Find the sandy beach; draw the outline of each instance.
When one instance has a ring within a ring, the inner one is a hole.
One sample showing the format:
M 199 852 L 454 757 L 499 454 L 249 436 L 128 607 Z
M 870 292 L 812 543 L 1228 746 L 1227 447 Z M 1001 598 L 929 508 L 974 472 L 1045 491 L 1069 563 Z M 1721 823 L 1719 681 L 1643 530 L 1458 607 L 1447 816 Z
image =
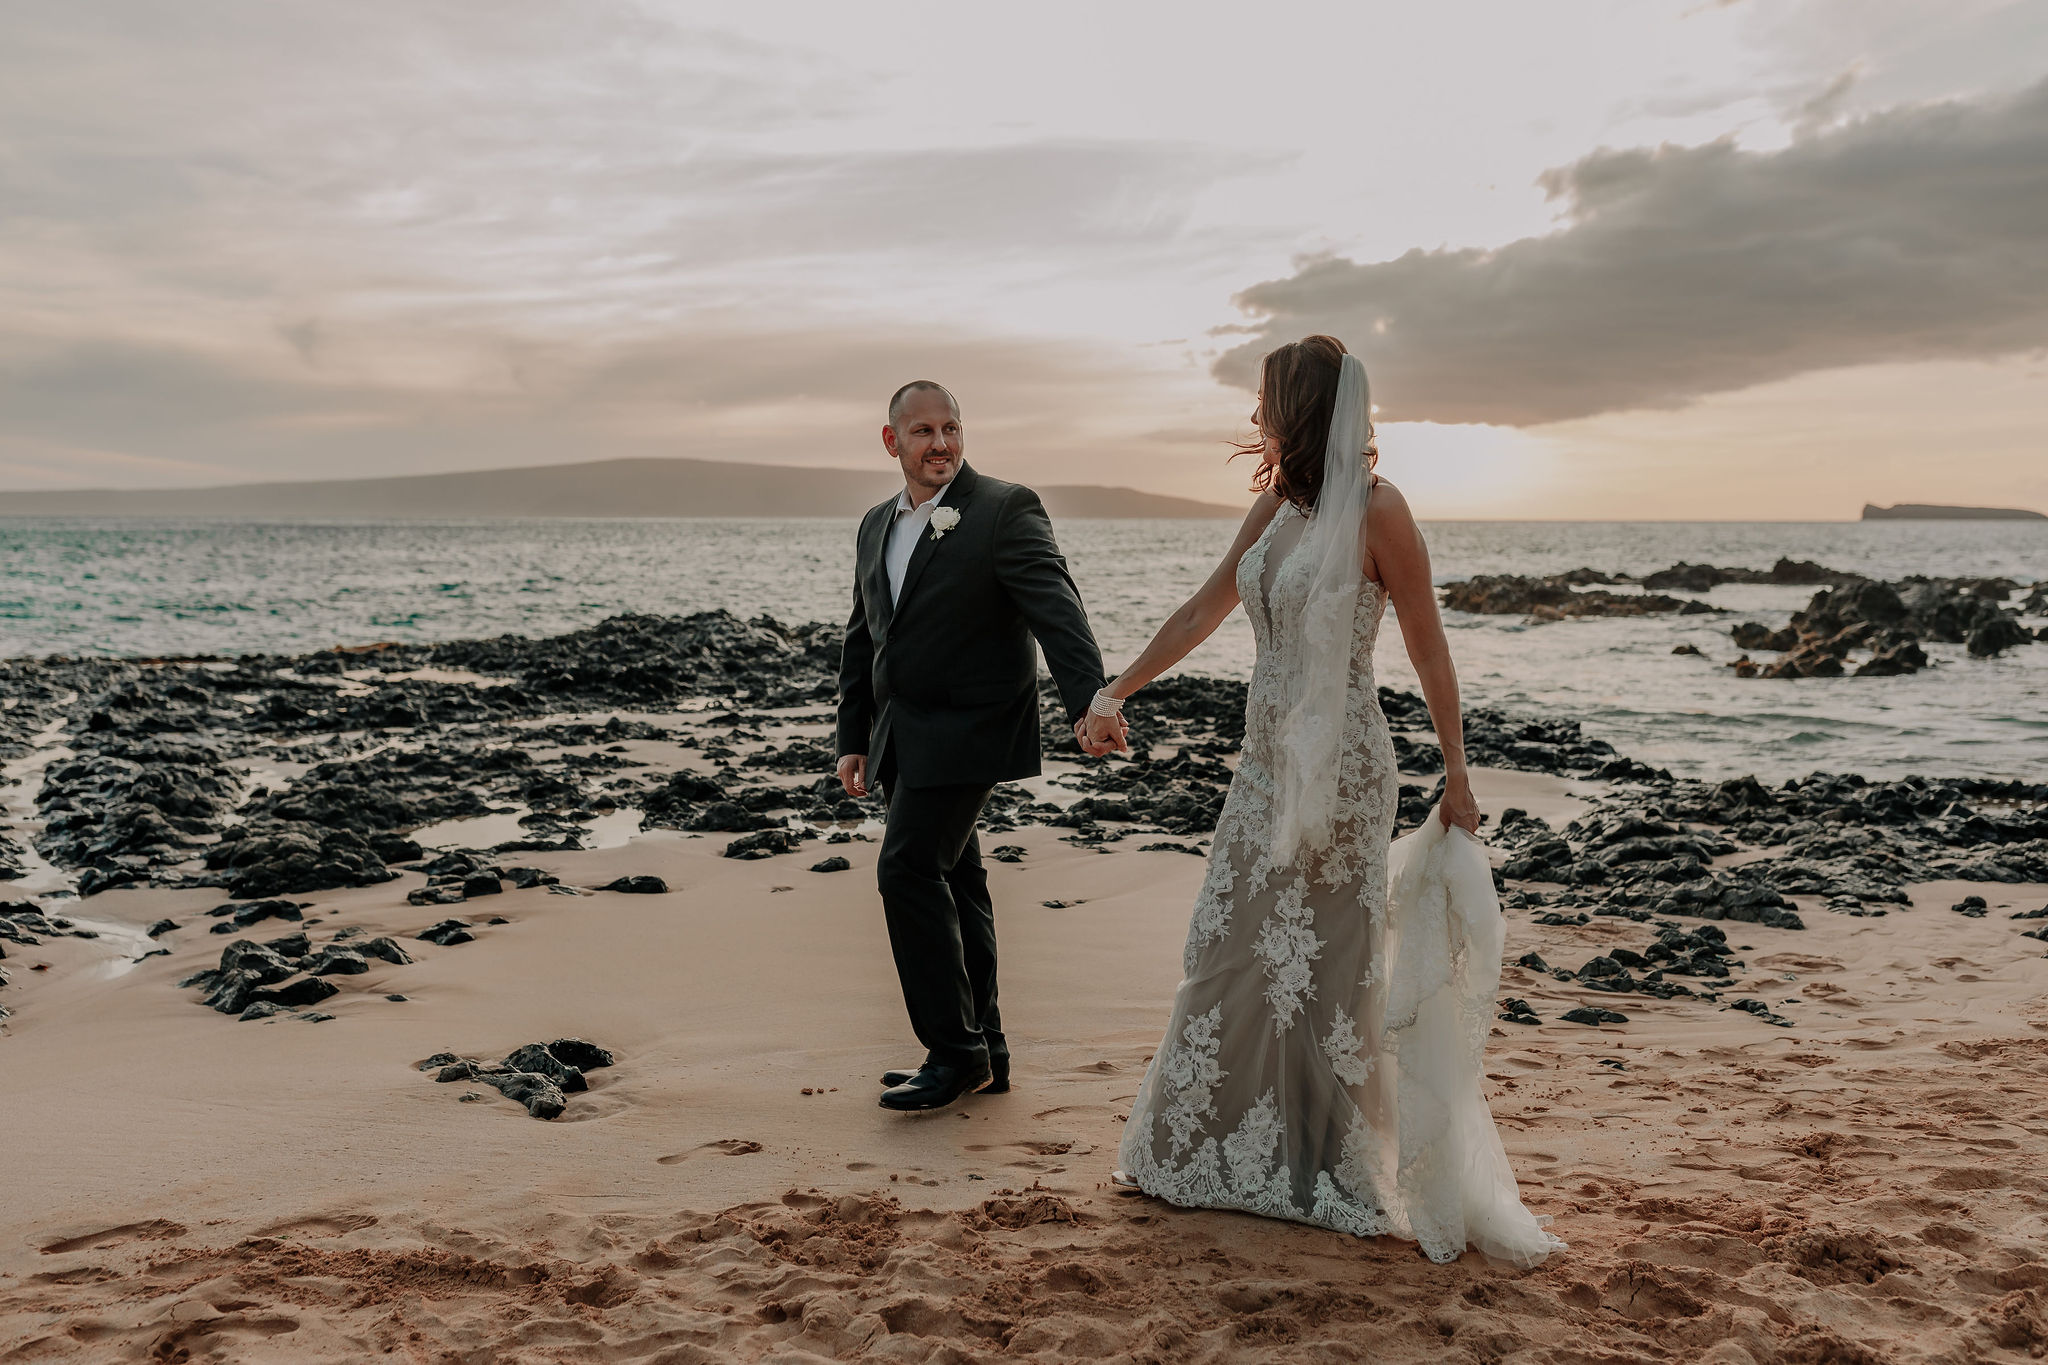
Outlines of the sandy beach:
M 69 908 L 102 935 L 6 945 L 7 1196 L 0 1208 L 0 1360 L 559 1361 L 1049 1360 L 1947 1362 L 2037 1358 L 2048 1352 L 2048 960 L 2007 916 L 2048 901 L 2048 884 L 1925 883 L 1883 917 L 1836 916 L 1799 897 L 1805 931 L 1727 922 L 1733 992 L 1772 1003 L 1790 1028 L 1706 1000 L 1616 997 L 1513 964 L 1531 950 L 1559 965 L 1651 939 L 1651 926 L 1618 917 L 1547 926 L 1512 908 L 1501 994 L 1526 1000 L 1543 1024 L 1497 1024 L 1488 1055 L 1489 1096 L 1528 1202 L 1571 1247 L 1527 1273 L 1470 1254 L 1436 1267 L 1408 1244 L 1170 1207 L 1109 1186 L 1120 1124 L 1167 1011 L 1200 858 L 1076 842 L 1035 825 L 1001 836 L 1023 856 L 994 865 L 1015 1088 L 917 1118 L 878 1109 L 875 1077 L 912 1057 L 864 840 L 755 861 L 720 856 L 730 837 L 653 830 L 615 848 L 516 855 L 578 889 L 651 873 L 667 894 L 517 890 L 452 906 L 407 904 L 423 876 L 306 895 L 302 923 L 260 922 L 248 935 L 303 930 L 315 945 L 388 934 L 416 960 L 343 977 L 317 1022 L 288 1013 L 246 1022 L 204 1007 L 178 980 L 213 964 L 227 936 L 207 933 L 218 889 L 115 888 Z M 482 1059 L 570 1036 L 615 1054 L 549 1123 L 488 1088 L 415 1069 L 438 1052 Z M 1607 784 L 1488 770 L 1479 790 L 1491 816 L 1514 806 L 1562 826 Z M 1582 1003 L 1622 1008 L 1625 1029 L 1558 1021 Z M 475 940 L 443 948 L 415 936 L 454 913 Z M 809 872 L 817 850 L 846 855 L 848 871 Z M 1981 919 L 1948 908 L 1971 892 L 1989 902 Z

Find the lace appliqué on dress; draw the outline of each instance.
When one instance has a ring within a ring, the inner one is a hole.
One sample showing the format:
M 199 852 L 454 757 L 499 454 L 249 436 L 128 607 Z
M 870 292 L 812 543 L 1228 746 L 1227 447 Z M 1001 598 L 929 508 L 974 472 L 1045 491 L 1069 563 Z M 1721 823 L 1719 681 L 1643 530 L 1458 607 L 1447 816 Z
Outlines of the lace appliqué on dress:
M 1263 963 L 1268 980 L 1265 998 L 1272 1009 L 1274 1033 L 1283 1035 L 1315 991 L 1312 969 L 1325 943 L 1314 931 L 1314 913 L 1307 905 L 1304 879 L 1298 878 L 1277 897 L 1272 915 L 1264 921 L 1252 952 Z
M 1185 1151 L 1205 1118 L 1215 1118 L 1216 1110 L 1211 1098 L 1214 1088 L 1226 1077 L 1216 1061 L 1220 1045 L 1215 1033 L 1221 1022 L 1220 1004 L 1203 1015 L 1190 1018 L 1182 1032 L 1182 1042 L 1168 1053 L 1159 1068 L 1162 1081 L 1175 1093 L 1164 1114 L 1174 1155 Z
M 1364 1086 L 1372 1073 L 1374 1063 L 1372 1058 L 1360 1055 L 1365 1042 L 1357 1035 L 1354 1020 L 1340 1009 L 1334 1012 L 1332 1028 L 1322 1042 L 1322 1050 L 1337 1078 L 1350 1086 Z

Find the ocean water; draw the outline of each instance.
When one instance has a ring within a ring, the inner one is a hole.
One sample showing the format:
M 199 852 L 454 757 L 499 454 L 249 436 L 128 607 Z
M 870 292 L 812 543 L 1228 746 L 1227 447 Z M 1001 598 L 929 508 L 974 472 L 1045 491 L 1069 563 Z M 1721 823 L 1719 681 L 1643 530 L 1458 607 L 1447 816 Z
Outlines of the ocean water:
M 623 611 L 679 614 L 715 608 L 792 620 L 842 620 L 849 606 L 853 524 L 837 520 L 510 520 L 378 523 L 43 520 L 0 517 L 0 656 L 224 654 L 303 651 L 337 644 L 563 632 Z M 1753 772 L 1770 781 L 1814 771 L 2048 777 L 2048 644 L 2022 647 L 1997 660 L 1969 660 L 1958 647 L 1929 647 L 1939 666 L 1907 678 L 1737 681 L 1722 664 L 1736 655 L 1727 631 L 1735 619 L 1780 624 L 1809 598 L 1811 589 L 1722 586 L 1704 597 L 1740 615 L 1572 621 L 1526 626 L 1518 617 L 1447 617 L 1466 701 L 1577 718 L 1624 752 L 1683 773 L 1714 777 Z M 1642 574 L 1682 560 L 1761 568 L 1786 555 L 1873 575 L 2004 575 L 2026 583 L 2048 575 L 2048 523 L 1602 523 L 1446 522 L 1426 525 L 1438 582 L 1480 573 L 1547 573 L 1582 566 Z M 1057 529 L 1113 672 L 1215 566 L 1236 529 L 1223 521 L 1066 521 Z M 1189 671 L 1244 677 L 1252 666 L 1252 636 L 1240 612 L 1182 666 Z M 1414 686 L 1397 621 L 1387 621 L 1378 658 L 1383 683 Z M 1708 659 L 1671 655 L 1680 642 L 1698 645 Z

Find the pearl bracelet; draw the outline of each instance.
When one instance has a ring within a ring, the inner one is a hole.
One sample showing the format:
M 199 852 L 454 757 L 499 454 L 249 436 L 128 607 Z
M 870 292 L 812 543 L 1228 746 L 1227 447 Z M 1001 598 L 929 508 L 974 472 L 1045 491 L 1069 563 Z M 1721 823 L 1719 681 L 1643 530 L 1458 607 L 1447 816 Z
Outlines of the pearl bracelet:
M 1111 696 L 1105 688 L 1097 691 L 1090 703 L 1089 714 L 1109 718 L 1121 716 L 1125 699 Z

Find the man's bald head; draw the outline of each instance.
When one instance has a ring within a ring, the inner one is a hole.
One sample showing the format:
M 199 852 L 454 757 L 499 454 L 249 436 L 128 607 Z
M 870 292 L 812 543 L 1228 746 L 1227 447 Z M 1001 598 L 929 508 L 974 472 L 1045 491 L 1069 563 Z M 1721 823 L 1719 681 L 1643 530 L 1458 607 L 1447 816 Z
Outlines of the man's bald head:
M 897 390 L 890 400 L 887 413 L 887 424 L 893 428 L 900 426 L 905 404 L 916 394 L 930 392 L 943 396 L 956 418 L 961 414 L 957 400 L 944 386 L 934 381 L 912 380 Z

